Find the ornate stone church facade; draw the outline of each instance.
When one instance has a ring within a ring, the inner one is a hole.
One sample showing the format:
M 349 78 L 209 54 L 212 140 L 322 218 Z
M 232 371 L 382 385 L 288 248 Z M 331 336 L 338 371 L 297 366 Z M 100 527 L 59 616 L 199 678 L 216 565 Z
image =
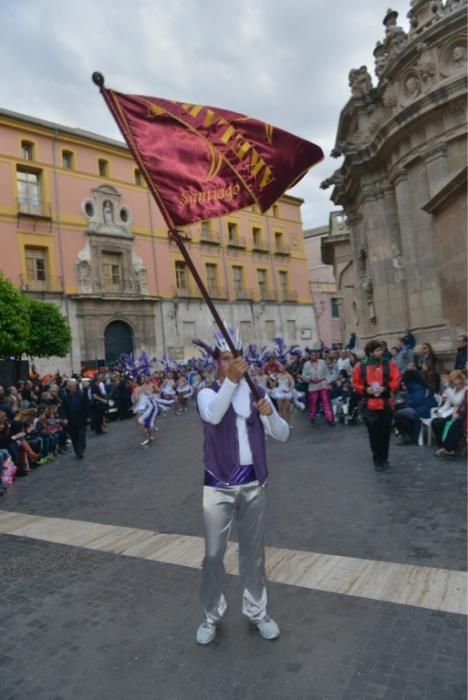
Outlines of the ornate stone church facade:
M 398 24 L 398 12 L 389 9 L 383 21 L 385 33 L 374 49 L 376 83 L 375 87 L 366 66 L 351 70 L 349 77 L 351 96 L 341 112 L 332 156 L 343 159 L 342 165 L 322 184 L 323 188 L 333 187 L 331 197 L 335 205 L 342 207 L 346 217 L 346 228 L 339 237 L 331 233 L 321 241 L 324 262 L 335 265 L 336 280 L 346 282 L 338 291 L 341 299 L 347 297 L 344 333 L 356 332 L 362 346 L 369 338 L 382 338 L 390 342 L 410 328 L 420 343 L 429 341 L 442 359 L 451 357 L 458 333 L 466 332 L 466 193 L 467 186 L 466 137 L 467 64 L 466 0 L 412 0 L 408 13 L 409 31 Z

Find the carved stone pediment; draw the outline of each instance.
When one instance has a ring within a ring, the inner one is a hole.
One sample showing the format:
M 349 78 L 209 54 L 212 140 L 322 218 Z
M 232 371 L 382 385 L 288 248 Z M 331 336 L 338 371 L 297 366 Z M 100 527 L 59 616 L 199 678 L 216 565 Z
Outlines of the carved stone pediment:
M 132 214 L 130 209 L 126 206 L 121 204 L 121 195 L 112 185 L 101 185 L 92 190 L 92 197 L 88 198 L 82 202 L 81 209 L 88 223 L 88 230 L 101 235 L 106 235 L 131 237 L 130 229 L 132 221 Z
M 132 217 L 130 209 L 121 203 L 121 195 L 112 185 L 102 185 L 92 190 L 92 196 L 82 201 L 82 210 L 87 222 L 85 245 L 78 255 L 76 262 L 76 271 L 79 294 L 97 294 L 101 296 L 108 293 L 114 296 L 148 295 L 147 272 L 142 260 L 133 249 L 133 236 L 131 230 Z

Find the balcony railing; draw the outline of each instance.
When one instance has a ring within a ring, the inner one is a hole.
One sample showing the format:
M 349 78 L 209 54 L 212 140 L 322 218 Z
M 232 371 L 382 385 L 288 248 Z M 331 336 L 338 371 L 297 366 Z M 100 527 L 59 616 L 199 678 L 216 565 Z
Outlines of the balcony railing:
M 291 248 L 288 244 L 282 243 L 276 243 L 275 248 L 275 254 L 278 255 L 290 255 L 291 253 Z
M 234 289 L 235 298 L 238 300 L 249 300 L 253 299 L 253 292 L 251 289 L 238 287 Z
M 19 214 L 39 218 L 51 218 L 51 204 L 40 200 L 23 197 L 17 199 L 17 210 Z
M 228 238 L 227 245 L 230 247 L 245 248 L 246 246 L 246 240 L 244 236 L 240 236 L 239 234 L 233 234 L 231 233 Z
M 179 298 L 200 298 L 201 295 L 199 290 L 194 286 L 188 285 L 186 286 L 177 286 L 173 288 L 173 296 Z
M 280 292 L 280 298 L 282 302 L 297 302 L 298 298 L 298 295 L 296 291 L 290 290 L 286 290 L 282 289 Z
M 261 287 L 259 289 L 259 295 L 260 301 L 276 301 L 277 299 L 277 295 L 275 290 Z
M 202 230 L 201 235 L 201 242 L 206 244 L 213 245 L 220 245 L 220 240 L 218 232 Z
M 46 275 L 44 280 L 33 279 L 29 279 L 24 275 L 20 275 L 20 289 L 24 292 L 40 292 L 63 293 L 63 279 L 62 277 Z
M 226 288 L 220 287 L 217 285 L 212 285 L 208 284 L 207 286 L 207 290 L 210 296 L 215 299 L 227 299 L 228 295 L 227 290 Z
M 268 252 L 269 250 L 269 245 L 267 241 L 263 239 L 257 239 L 253 241 L 252 249 L 253 251 Z

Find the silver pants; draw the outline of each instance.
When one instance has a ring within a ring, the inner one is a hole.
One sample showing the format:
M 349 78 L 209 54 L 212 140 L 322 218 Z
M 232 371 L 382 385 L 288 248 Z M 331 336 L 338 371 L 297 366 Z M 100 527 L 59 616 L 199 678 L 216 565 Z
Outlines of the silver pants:
M 234 515 L 237 523 L 239 542 L 239 567 L 241 582 L 243 588 L 242 613 L 251 620 L 258 622 L 266 616 L 267 597 L 265 567 L 264 542 L 264 534 L 266 511 L 266 488 L 258 485 L 258 481 L 251 484 L 221 488 L 205 486 L 203 493 L 203 507 L 205 530 L 205 556 L 203 562 L 200 595 L 205 616 L 208 621 L 216 623 L 224 616 L 227 608 L 227 602 L 224 594 L 225 572 L 223 561 Z

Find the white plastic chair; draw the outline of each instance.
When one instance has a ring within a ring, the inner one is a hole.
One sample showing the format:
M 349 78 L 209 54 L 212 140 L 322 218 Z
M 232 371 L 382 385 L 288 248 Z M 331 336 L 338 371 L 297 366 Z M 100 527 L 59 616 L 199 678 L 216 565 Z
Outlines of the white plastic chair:
M 430 409 L 430 418 L 424 419 L 421 418 L 421 426 L 418 438 L 418 446 L 425 446 L 425 433 L 427 434 L 427 438 L 426 442 L 429 447 L 432 443 L 432 429 L 431 425 L 433 420 L 437 415 L 438 407 L 435 407 Z

